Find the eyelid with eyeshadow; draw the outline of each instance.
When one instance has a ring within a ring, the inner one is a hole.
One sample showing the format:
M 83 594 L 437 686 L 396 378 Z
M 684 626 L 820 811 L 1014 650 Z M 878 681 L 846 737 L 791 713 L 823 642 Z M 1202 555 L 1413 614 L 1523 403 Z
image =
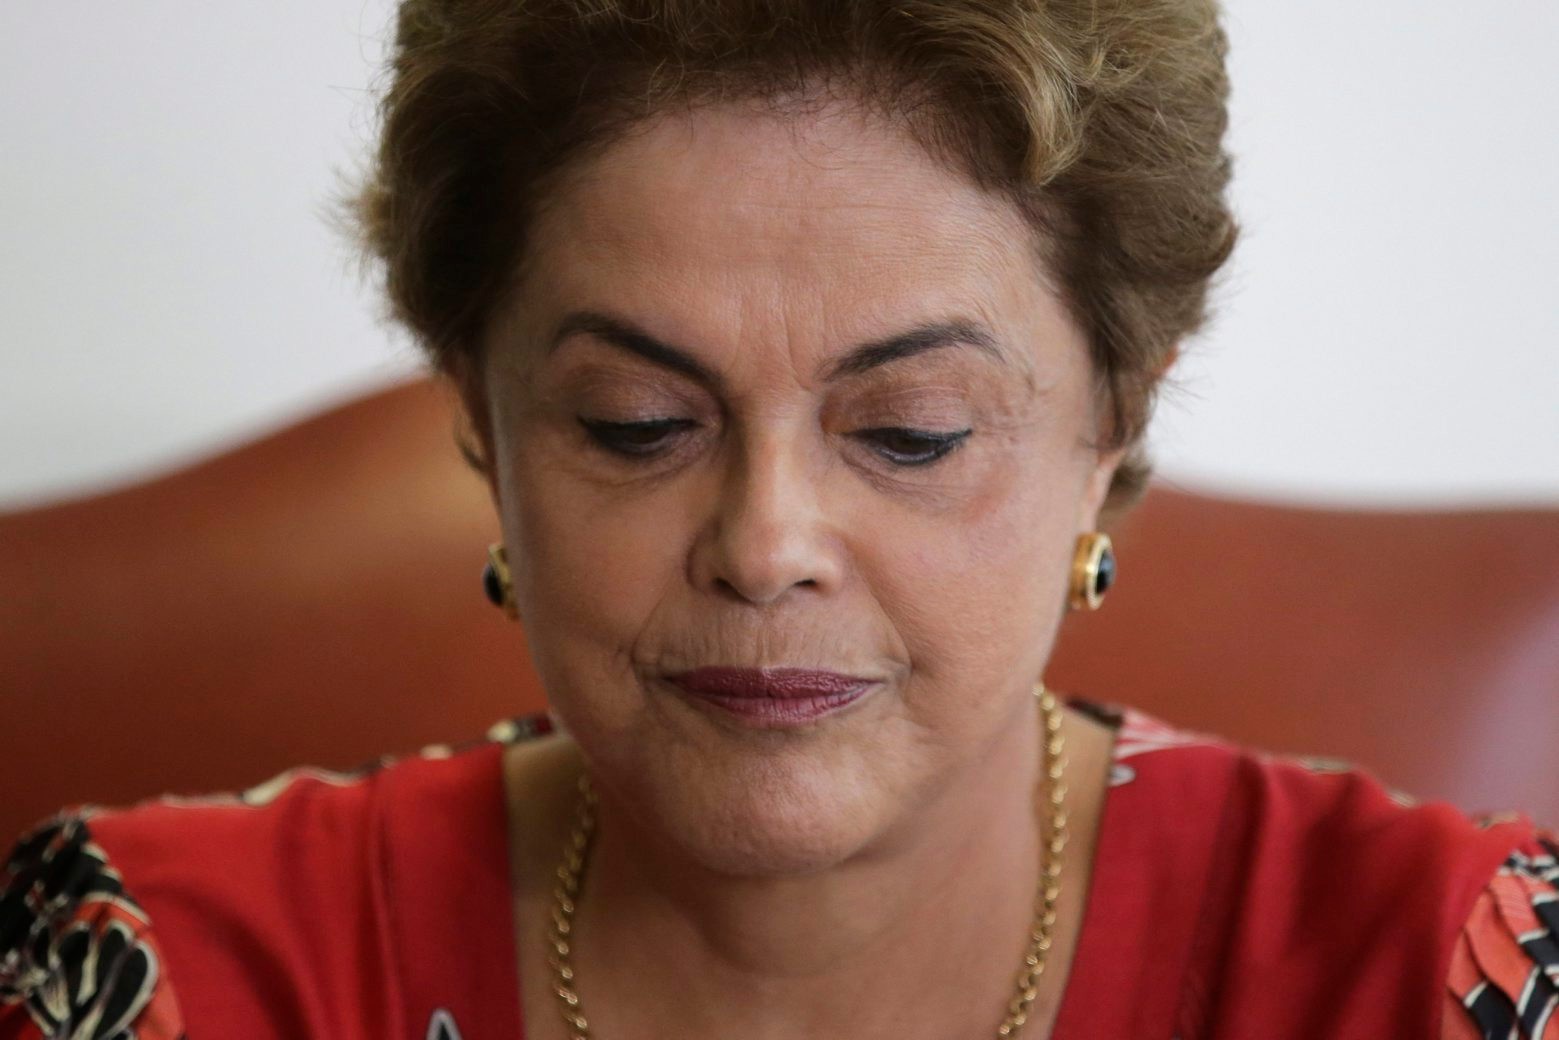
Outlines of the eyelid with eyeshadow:
M 631 460 L 647 460 L 673 450 L 680 436 L 702 425 L 693 419 L 666 417 L 628 421 L 597 419 L 581 415 L 577 417 L 579 424 L 597 446 L 614 455 Z M 861 428 L 849 434 L 852 439 L 866 446 L 884 460 L 898 467 L 927 466 L 943 458 L 962 445 L 973 433 L 972 428 L 948 430 L 929 430 L 896 425 Z
M 938 431 L 891 426 L 865 429 L 852 434 L 856 439 L 875 445 L 874 451 L 898 467 L 928 466 L 940 460 L 961 446 L 973 433 L 972 427 L 959 430 Z

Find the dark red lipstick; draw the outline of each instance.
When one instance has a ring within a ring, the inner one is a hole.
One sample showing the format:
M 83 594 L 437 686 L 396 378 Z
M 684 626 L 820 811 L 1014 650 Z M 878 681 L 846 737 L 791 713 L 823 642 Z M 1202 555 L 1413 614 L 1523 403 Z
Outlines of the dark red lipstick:
M 877 680 L 820 670 L 778 668 L 762 669 L 707 667 L 667 676 L 668 680 L 691 699 L 754 725 L 769 727 L 799 726 L 839 710 L 856 701 L 877 684 Z

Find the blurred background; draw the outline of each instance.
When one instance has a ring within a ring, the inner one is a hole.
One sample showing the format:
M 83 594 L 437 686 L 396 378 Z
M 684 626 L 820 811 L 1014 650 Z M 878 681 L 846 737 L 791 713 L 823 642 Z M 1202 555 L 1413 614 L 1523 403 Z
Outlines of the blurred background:
M 420 361 L 407 339 L 382 321 L 380 302 L 330 215 L 373 144 L 375 79 L 390 35 L 389 0 L 10 1 L 0 5 L 0 793 L 0 833 L 62 804 L 245 786 L 297 761 L 348 767 L 383 752 L 478 735 L 492 720 L 545 704 L 517 630 L 482 600 L 476 579 L 495 526 L 484 488 L 454 457 L 447 400 L 411 385 Z M 1120 533 L 1122 580 L 1101 613 L 1070 617 L 1046 678 L 1059 690 L 1140 706 L 1174 722 L 1264 748 L 1344 756 L 1421 795 L 1559 820 L 1559 139 L 1559 5 L 1550 0 L 1225 2 L 1231 44 L 1233 193 L 1244 236 L 1219 289 L 1211 328 L 1188 346 L 1151 434 L 1162 481 Z
M 1219 317 L 1187 354 L 1153 435 L 1163 477 L 1198 488 L 1294 501 L 1357 504 L 1559 501 L 1559 132 L 1559 6 L 1545 0 L 1509 0 L 1471 8 L 1451 0 L 1322 0 L 1304 5 L 1228 0 L 1236 203 L 1245 233 L 1219 294 Z M 0 7 L 0 510 L 141 480 L 413 372 L 419 362 L 405 339 L 380 324 L 378 301 L 327 218 L 330 197 L 370 148 L 375 113 L 370 92 L 390 32 L 388 0 L 247 0 L 217 5 L 178 0 L 105 5 L 87 0 L 16 0 Z

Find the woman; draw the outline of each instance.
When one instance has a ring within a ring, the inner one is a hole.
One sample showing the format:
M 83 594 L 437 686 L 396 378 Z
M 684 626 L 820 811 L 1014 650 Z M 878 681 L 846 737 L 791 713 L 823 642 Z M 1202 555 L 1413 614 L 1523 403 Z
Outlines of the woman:
M 1115 573 L 1103 527 L 1143 486 L 1141 440 L 1155 385 L 1204 314 L 1208 284 L 1235 239 L 1225 200 L 1223 36 L 1206 0 L 806 2 L 802 0 L 405 0 L 380 153 L 358 211 L 396 312 L 459 391 L 504 530 L 486 576 L 490 596 L 522 621 L 556 716 L 502 726 L 489 740 L 341 775 L 299 772 L 237 797 L 59 816 L 12 854 L 0 915 L 0 1037 L 929 1037 L 1559 1037 L 1555 846 L 1523 819 L 1471 822 L 1444 806 L 1414 807 L 1359 773 L 1267 758 L 1103 707 L 1059 701 L 1040 680 L 1063 611 L 1098 606 Z

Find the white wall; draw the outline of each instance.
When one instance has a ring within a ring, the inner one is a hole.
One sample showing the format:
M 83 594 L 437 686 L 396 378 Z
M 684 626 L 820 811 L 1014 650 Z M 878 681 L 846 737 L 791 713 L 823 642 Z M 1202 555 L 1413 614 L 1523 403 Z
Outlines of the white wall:
M 1162 472 L 1179 482 L 1232 492 L 1323 502 L 1559 501 L 1559 67 L 1559 4 L 1518 0 L 1471 6 L 1449 0 L 1228 1 L 1235 93 L 1232 137 L 1245 238 L 1226 278 L 1218 322 L 1192 348 L 1154 434 Z M 413 371 L 412 349 L 376 322 L 377 302 L 354 280 L 348 251 L 322 218 L 337 176 L 369 148 L 373 110 L 367 87 L 383 52 L 391 12 L 388 0 L 140 0 L 132 5 L 66 0 L 12 0 L 0 7 L 0 509 L 130 481 L 208 453 L 333 400 Z

